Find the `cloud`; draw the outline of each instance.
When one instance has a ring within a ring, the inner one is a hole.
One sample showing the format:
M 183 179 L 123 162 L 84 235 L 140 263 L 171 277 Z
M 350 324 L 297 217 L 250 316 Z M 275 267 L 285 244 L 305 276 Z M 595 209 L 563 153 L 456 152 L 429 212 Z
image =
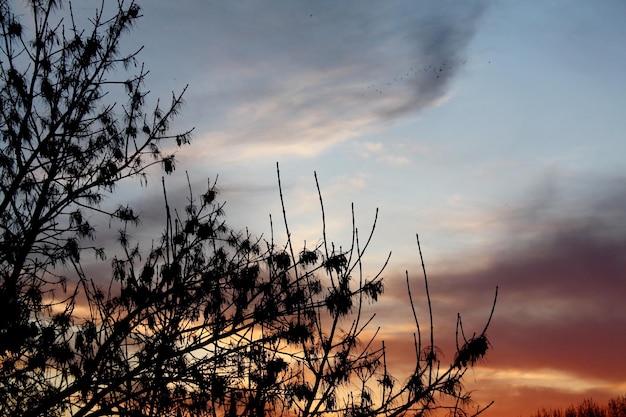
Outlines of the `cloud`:
M 157 78 L 169 79 L 174 74 L 190 83 L 188 106 L 181 120 L 197 125 L 198 141 L 209 149 L 230 148 L 228 155 L 249 159 L 260 152 L 293 154 L 303 156 L 316 155 L 339 143 L 376 132 L 381 122 L 387 122 L 441 103 L 447 96 L 450 83 L 462 66 L 466 49 L 473 36 L 486 3 L 481 1 L 457 3 L 436 1 L 387 3 L 373 2 L 322 2 L 265 3 L 213 2 L 199 3 L 186 9 L 164 4 L 146 6 L 145 36 L 152 41 L 146 46 L 146 53 L 154 55 Z M 163 62 L 162 49 L 167 49 L 172 61 Z M 175 26 L 179 30 L 164 32 L 159 28 Z M 233 147 L 244 151 L 232 152 Z M 185 49 L 176 46 L 185 43 Z
M 578 405 L 585 399 L 591 398 L 599 404 L 604 405 L 612 398 L 623 395 L 624 387 L 608 387 L 598 380 L 595 384 L 587 380 L 581 380 L 570 374 L 554 372 L 548 369 L 530 373 L 520 373 L 515 371 L 497 370 L 491 368 L 481 369 L 473 371 L 475 382 L 469 388 L 475 388 L 473 397 L 481 404 L 485 404 L 491 401 L 496 401 L 486 415 L 517 416 L 531 416 L 543 409 L 565 409 L 571 405 Z
M 376 154 L 380 154 L 384 149 L 384 145 L 379 142 L 365 142 L 361 144 L 358 150 L 359 155 L 364 158 L 368 158 Z
M 477 29 L 479 21 L 487 7 L 488 3 L 483 1 L 472 1 L 461 4 L 446 1 L 434 3 L 425 3 L 418 11 L 415 25 L 408 34 L 407 39 L 413 50 L 413 64 L 402 78 L 410 88 L 411 94 L 395 107 L 387 109 L 384 113 L 386 117 L 398 117 L 406 113 L 418 111 L 428 107 L 437 105 L 446 99 L 448 89 L 452 81 L 467 60 L 466 50 Z
M 599 398 L 610 397 L 625 386 L 626 364 L 623 360 L 623 353 L 626 348 L 626 312 L 623 307 L 626 294 L 626 210 L 626 178 L 596 178 L 586 195 L 579 190 L 571 196 L 568 184 L 557 181 L 536 189 L 535 193 L 527 197 L 525 205 L 519 207 L 505 219 L 501 239 L 479 268 L 440 270 L 429 276 L 429 285 L 435 314 L 438 343 L 449 357 L 454 350 L 454 325 L 457 312 L 461 313 L 467 333 L 480 332 L 487 317 L 494 288 L 499 285 L 499 295 L 494 318 L 488 332 L 493 348 L 484 365 L 500 374 L 481 374 L 478 387 L 496 385 L 495 379 L 503 379 L 502 372 L 508 372 L 508 386 L 515 391 L 536 385 L 532 379 L 539 375 L 569 379 L 569 384 L 553 383 L 550 387 L 566 397 L 572 391 L 601 393 Z M 387 309 L 381 310 L 382 322 L 397 323 L 398 303 L 407 299 L 403 273 L 389 271 L 385 293 Z M 428 318 L 419 270 L 411 271 L 413 294 L 420 317 Z M 398 341 L 400 357 L 410 351 L 411 343 L 400 342 L 406 330 L 394 326 L 389 334 Z M 475 255 L 471 253 L 453 255 L 448 261 L 461 264 Z M 587 204 L 572 205 L 574 195 Z M 500 393 L 511 400 L 511 393 Z
M 367 142 L 359 143 L 355 143 L 356 152 L 361 158 L 366 159 L 374 158 L 374 159 L 385 163 L 392 166 L 396 166 L 409 164 L 411 160 L 407 155 L 407 149 L 389 149 L 380 142 Z

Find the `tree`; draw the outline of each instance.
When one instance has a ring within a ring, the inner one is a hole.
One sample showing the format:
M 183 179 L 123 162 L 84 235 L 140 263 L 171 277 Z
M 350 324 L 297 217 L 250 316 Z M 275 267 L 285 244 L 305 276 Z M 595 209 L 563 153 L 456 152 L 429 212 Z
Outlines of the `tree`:
M 61 357 L 70 355 L 69 342 L 59 340 L 59 331 L 69 330 L 68 311 L 63 314 L 53 311 L 63 305 L 51 301 L 54 290 L 66 287 L 66 279 L 57 273 L 59 265 L 78 265 L 84 248 L 95 236 L 93 227 L 88 220 L 87 211 L 99 209 L 104 195 L 112 192 L 116 184 L 124 178 L 141 176 L 150 165 L 161 163 L 167 173 L 174 169 L 173 155 L 161 155 L 159 146 L 163 140 L 175 139 L 179 145 L 189 142 L 189 132 L 169 136 L 168 127 L 181 105 L 181 95 L 175 96 L 166 108 L 157 107 L 150 114 L 146 113 L 142 86 L 147 72 L 142 68 L 125 78 L 115 78 L 117 67 L 136 68 L 136 53 L 121 54 L 120 40 L 139 17 L 140 9 L 137 4 L 119 2 L 112 16 L 107 17 L 102 10 L 97 11 L 89 28 L 78 27 L 69 3 L 69 16 L 62 17 L 62 1 L 29 1 L 27 7 L 32 19 L 28 24 L 21 21 L 8 0 L 0 0 L 0 25 L 2 33 L 0 65 L 1 198 L 0 205 L 0 261 L 1 267 L 0 304 L 5 310 L 0 319 L 0 350 L 3 356 L 3 387 L 44 393 L 45 379 L 34 385 L 30 369 L 41 369 L 49 354 Z M 124 221 L 138 221 L 131 208 L 122 206 L 105 214 Z M 129 99 L 121 110 L 106 96 L 117 88 Z M 102 248 L 94 247 L 98 255 L 103 256 Z M 50 323 L 48 318 L 53 315 L 57 318 Z M 28 407 L 28 400 L 19 406 Z
M 591 398 L 583 400 L 583 401 L 576 405 L 571 405 L 565 408 L 549 409 L 543 408 L 532 415 L 532 417 L 622 417 L 626 416 L 626 395 L 613 398 L 608 401 L 607 405 L 603 406 L 598 404 Z
M 323 237 L 319 246 L 294 249 L 284 206 L 282 215 L 288 242 L 276 244 L 272 232 L 266 240 L 227 227 L 215 182 L 202 195 L 195 195 L 190 185 L 186 207 L 170 207 L 163 181 L 165 216 L 164 233 L 148 247 L 130 239 L 129 229 L 139 221 L 130 206 L 104 211 L 100 203 L 124 177 L 144 178 L 147 167 L 160 163 L 167 174 L 174 170 L 174 156 L 161 154 L 158 146 L 165 140 L 188 144 L 190 131 L 170 135 L 168 126 L 181 105 L 183 95 L 174 95 L 170 106 L 147 113 L 142 85 L 147 72 L 135 63 L 136 53 L 125 55 L 120 52 L 120 40 L 140 15 L 139 5 L 119 0 L 111 17 L 98 9 L 88 29 L 79 28 L 70 6 L 54 1 L 30 1 L 31 27 L 22 23 L 8 1 L 0 0 L 2 36 L 0 126 L 2 134 L 1 181 L 0 303 L 5 312 L 0 320 L 0 414 L 19 416 L 122 416 L 315 415 L 394 416 L 446 408 L 453 414 L 476 414 L 484 410 L 466 411 L 471 396 L 461 386 L 462 376 L 490 349 L 486 333 L 492 315 L 481 332 L 466 339 L 460 319 L 457 324 L 460 339 L 453 362 L 445 366 L 435 344 L 430 297 L 424 268 L 430 327 L 424 338 L 416 314 L 415 371 L 401 382 L 387 370 L 387 349 L 368 328 L 372 318 L 363 316 L 362 304 L 377 301 L 384 289 L 381 272 L 366 280 L 361 262 L 376 225 L 363 244 L 355 227 L 351 244 L 344 250 L 326 237 L 325 214 L 319 187 Z M 112 258 L 111 282 L 100 282 L 86 274 L 82 266 L 86 252 L 92 249 L 102 262 L 107 262 L 87 213 L 101 212 L 120 222 L 120 253 Z M 107 93 L 118 86 L 124 89 L 129 102 L 120 109 L 107 101 Z M 117 81 L 114 70 L 119 65 L 139 73 Z

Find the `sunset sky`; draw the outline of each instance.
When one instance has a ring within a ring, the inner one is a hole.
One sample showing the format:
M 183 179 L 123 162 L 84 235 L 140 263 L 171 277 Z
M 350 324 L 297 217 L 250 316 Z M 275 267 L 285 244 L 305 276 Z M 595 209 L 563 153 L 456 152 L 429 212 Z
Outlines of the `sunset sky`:
M 270 212 L 276 220 L 281 214 L 275 166 L 279 161 L 285 202 L 295 242 L 318 242 L 321 237 L 321 219 L 313 172 L 317 172 L 325 203 L 330 237 L 343 246 L 350 244 L 350 204 L 354 202 L 358 228 L 364 233 L 379 207 L 378 224 L 367 260 L 372 275 L 392 251 L 376 323 L 391 347 L 394 365 L 401 370 L 404 358 L 411 357 L 413 327 L 404 284 L 404 271 L 408 269 L 415 294 L 423 293 L 414 234 L 419 233 L 429 275 L 438 343 L 451 362 L 456 313 L 462 313 L 467 332 L 481 331 L 497 285 L 501 291 L 489 335 L 493 349 L 486 360 L 467 376 L 466 384 L 480 403 L 496 400 L 485 416 L 524 417 L 542 407 L 560 407 L 591 397 L 600 402 L 626 393 L 626 50 L 626 3 L 620 0 L 591 1 L 257 1 L 142 1 L 144 17 L 129 37 L 126 47 L 145 45 L 140 58 L 151 72 L 146 85 L 152 101 L 189 86 L 178 128 L 195 126 L 192 146 L 178 151 L 177 174 L 167 179 L 172 198 L 184 199 L 184 170 L 199 190 L 217 174 L 230 225 L 257 234 L 268 234 Z M 157 217 L 159 186 L 140 190 L 135 183 L 121 188 L 119 198 L 134 200 L 147 218 Z

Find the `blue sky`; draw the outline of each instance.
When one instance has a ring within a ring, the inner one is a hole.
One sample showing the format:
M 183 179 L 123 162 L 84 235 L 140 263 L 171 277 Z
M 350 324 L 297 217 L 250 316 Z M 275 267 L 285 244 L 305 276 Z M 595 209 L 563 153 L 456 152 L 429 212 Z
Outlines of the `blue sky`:
M 389 337 L 401 339 L 403 327 L 384 320 L 407 313 L 393 310 L 403 292 L 403 270 L 418 272 L 415 233 L 419 233 L 435 289 L 441 290 L 435 301 L 436 310 L 453 326 L 457 310 L 481 320 L 487 313 L 495 284 L 502 289 L 492 336 L 494 357 L 475 373 L 479 398 L 496 399 L 493 415 L 526 415 L 540 406 L 563 405 L 591 395 L 600 400 L 626 392 L 625 367 L 620 353 L 626 349 L 626 335 L 617 332 L 626 322 L 622 299 L 626 292 L 626 174 L 626 47 L 626 3 L 619 1 L 322 1 L 251 1 L 234 2 L 153 0 L 142 3 L 143 18 L 126 46 L 145 45 L 140 58 L 151 72 L 147 84 L 153 100 L 190 85 L 178 128 L 196 126 L 191 147 L 178 151 L 179 170 L 167 180 L 174 197 L 187 169 L 199 193 L 207 180 L 217 175 L 231 225 L 268 234 L 270 212 L 276 220 L 280 214 L 275 165 L 279 162 L 291 227 L 296 241 L 318 241 L 321 237 L 319 206 L 312 171 L 318 174 L 333 240 L 350 243 L 350 203 L 354 202 L 360 230 L 367 229 L 378 206 L 380 214 L 370 257 L 372 267 L 392 252 L 381 321 Z M 160 191 L 156 187 L 131 194 L 148 216 Z

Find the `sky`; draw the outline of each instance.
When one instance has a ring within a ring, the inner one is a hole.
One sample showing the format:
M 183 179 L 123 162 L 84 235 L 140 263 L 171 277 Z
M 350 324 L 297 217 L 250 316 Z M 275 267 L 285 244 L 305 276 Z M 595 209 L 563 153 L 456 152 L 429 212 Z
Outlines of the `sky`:
M 276 169 L 279 162 L 286 207 L 294 242 L 318 242 L 321 237 L 321 216 L 313 172 L 317 173 L 324 201 L 329 236 L 337 243 L 350 244 L 351 202 L 364 235 L 379 210 L 374 239 L 366 259 L 372 275 L 391 251 L 391 260 L 385 272 L 385 294 L 377 307 L 377 320 L 399 370 L 412 345 L 412 321 L 404 281 L 408 270 L 414 293 L 424 301 L 415 233 L 420 239 L 428 273 L 439 344 L 451 362 L 457 312 L 461 312 L 467 332 L 480 331 L 488 316 L 496 285 L 500 292 L 489 335 L 492 347 L 488 357 L 467 375 L 466 385 L 481 404 L 496 401 L 484 416 L 528 416 L 542 407 L 563 407 L 590 397 L 600 402 L 626 393 L 626 306 L 626 100 L 626 3 L 619 1 L 428 1 L 184 1 L 150 0 L 142 3 L 143 17 L 128 39 L 127 48 L 144 45 L 140 58 L 150 72 L 146 85 L 152 101 L 188 87 L 185 106 L 174 128 L 195 127 L 191 147 L 177 150 L 177 174 L 167 178 L 170 196 L 183 202 L 186 169 L 198 193 L 216 175 L 230 225 L 259 234 L 269 233 L 269 215 L 281 218 Z M 160 195 L 159 187 L 139 189 L 132 183 L 115 197 L 130 199 L 149 218 Z

